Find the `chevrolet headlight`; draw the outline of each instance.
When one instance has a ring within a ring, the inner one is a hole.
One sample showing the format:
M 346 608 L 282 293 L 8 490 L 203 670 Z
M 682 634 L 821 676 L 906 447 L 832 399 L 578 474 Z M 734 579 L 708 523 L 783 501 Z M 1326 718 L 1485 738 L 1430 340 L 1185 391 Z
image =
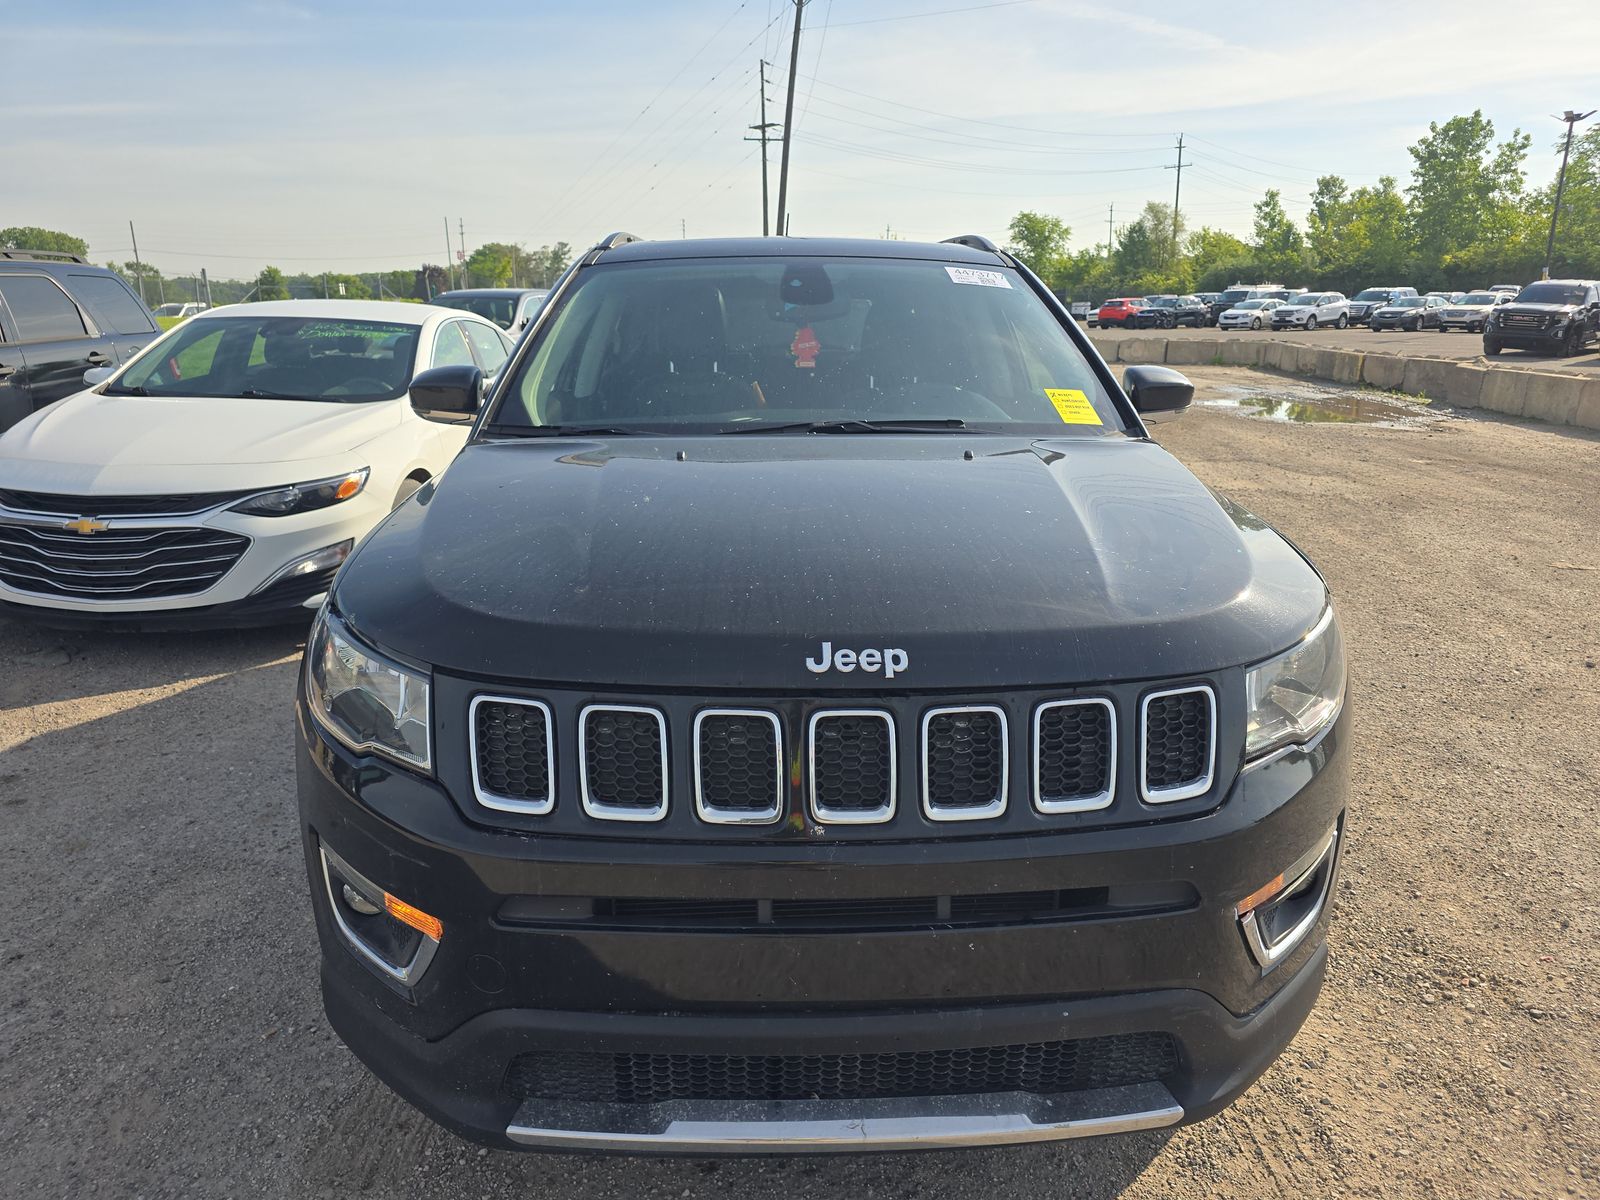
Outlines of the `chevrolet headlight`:
M 233 506 L 232 510 L 252 515 L 281 516 L 319 509 L 353 498 L 362 491 L 369 477 L 369 468 L 364 467 L 345 475 L 293 485 L 280 489 L 255 495 Z
M 1287 745 L 1308 743 L 1335 720 L 1342 706 L 1346 684 L 1346 672 L 1341 633 L 1330 605 L 1315 628 L 1302 642 L 1284 653 L 1246 671 L 1246 687 L 1248 707 L 1245 756 L 1248 763 Z
M 325 608 L 317 620 L 307 646 L 306 685 L 309 705 L 321 724 L 342 743 L 355 751 L 373 751 L 425 772 L 431 769 L 429 677 L 383 656 L 358 641 L 343 622 Z

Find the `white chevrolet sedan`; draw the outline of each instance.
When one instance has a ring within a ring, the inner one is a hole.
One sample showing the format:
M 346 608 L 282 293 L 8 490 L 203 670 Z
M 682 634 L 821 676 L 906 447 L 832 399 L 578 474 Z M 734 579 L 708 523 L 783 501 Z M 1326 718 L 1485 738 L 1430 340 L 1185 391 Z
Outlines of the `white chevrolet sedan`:
M 154 342 L 118 372 L 89 372 L 91 388 L 30 415 L 0 436 L 0 611 L 49 623 L 195 628 L 308 620 L 355 541 L 449 464 L 466 440 L 466 418 L 419 416 L 407 399 L 412 376 L 435 365 L 473 365 L 492 381 L 513 345 L 492 322 L 460 311 L 394 302 L 290 301 L 229 306 L 199 313 Z

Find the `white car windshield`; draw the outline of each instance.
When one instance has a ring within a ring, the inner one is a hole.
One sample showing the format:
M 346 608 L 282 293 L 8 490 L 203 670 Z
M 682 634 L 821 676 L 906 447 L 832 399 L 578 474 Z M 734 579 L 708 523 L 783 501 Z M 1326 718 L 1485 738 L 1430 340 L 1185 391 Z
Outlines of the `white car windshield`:
M 395 399 L 405 394 L 412 374 L 420 326 L 388 322 L 311 317 L 233 315 L 196 318 L 179 325 L 104 390 L 111 395 L 192 396 L 357 402 Z
M 1499 297 L 1494 293 L 1473 293 L 1467 295 L 1459 302 L 1464 305 L 1475 306 L 1494 305 Z

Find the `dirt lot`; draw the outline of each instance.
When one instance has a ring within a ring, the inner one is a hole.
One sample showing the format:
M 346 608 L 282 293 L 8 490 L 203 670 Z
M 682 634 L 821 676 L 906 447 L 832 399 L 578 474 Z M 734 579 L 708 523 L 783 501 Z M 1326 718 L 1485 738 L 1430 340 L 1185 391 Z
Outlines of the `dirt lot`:
M 1600 1196 L 1600 853 L 1600 438 L 1472 417 L 1403 425 L 1289 424 L 1207 409 L 1158 429 L 1162 440 L 1205 479 L 1276 523 L 1315 557 L 1337 593 L 1353 655 L 1359 738 L 1329 988 L 1287 1056 L 1228 1114 L 1175 1133 L 999 1151 L 858 1160 L 690 1161 L 585 1160 L 482 1152 L 430 1126 L 370 1079 L 324 1028 L 315 991 L 315 946 L 294 828 L 289 709 L 298 639 L 285 633 L 143 638 L 56 634 L 0 622 L 0 1192 L 9 1197 L 784 1197 L 1478 1197 Z M 1242 373 L 1199 370 L 1210 383 L 1238 385 Z M 1264 392 L 1290 385 L 1258 376 Z

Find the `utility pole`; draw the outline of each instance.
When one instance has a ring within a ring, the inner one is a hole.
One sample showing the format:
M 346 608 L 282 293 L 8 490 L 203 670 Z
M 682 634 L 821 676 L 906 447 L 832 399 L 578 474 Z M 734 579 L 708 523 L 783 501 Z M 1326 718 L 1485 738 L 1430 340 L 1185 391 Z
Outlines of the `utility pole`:
M 1566 110 L 1558 119 L 1568 124 L 1556 194 L 1553 206 L 1542 278 L 1548 280 L 1551 276 L 1554 244 L 1561 207 L 1565 176 L 1569 158 L 1575 123 L 1594 115 L 1596 109 L 1585 113 L 1578 113 L 1572 110 Z
M 452 261 L 453 253 L 448 228 L 448 218 L 444 217 L 444 224 L 446 239 L 446 256 L 447 286 L 453 289 L 455 285 L 455 275 Z
M 147 304 L 142 266 L 137 246 L 137 241 L 133 223 L 130 219 L 129 225 L 133 251 L 135 256 L 136 270 L 141 301 Z
M 793 112 L 803 10 L 807 0 L 794 0 L 795 12 L 783 129 L 779 187 L 777 209 L 777 223 L 781 234 L 786 234 L 788 229 L 787 210 L 787 195 L 793 124 Z
M 766 86 L 765 69 L 768 64 L 764 59 L 759 62 L 760 88 L 760 123 L 746 127 L 756 132 L 757 137 L 745 137 L 744 141 L 759 141 L 761 146 L 762 203 L 763 237 L 769 236 L 771 231 L 770 222 L 768 176 L 768 144 L 772 139 L 769 131 L 780 127 L 776 123 L 768 122 L 766 118 Z
M 1107 253 L 1107 261 L 1111 258 L 1114 240 L 1114 203 L 1108 206 L 1108 230 Z
M 212 308 L 212 296 L 207 269 L 202 268 L 200 274 L 200 278 L 204 293 L 204 299 L 207 309 Z
M 461 285 L 464 289 L 469 285 L 466 262 L 464 235 L 464 220 L 458 217 L 458 232 L 460 243 L 460 251 L 459 258 L 461 277 Z
M 686 240 L 686 218 L 680 218 L 680 237 Z
M 1176 170 L 1176 182 L 1174 203 L 1173 226 L 1174 252 L 1178 251 L 1179 223 L 1179 203 L 1181 195 L 1181 172 L 1184 167 L 1194 165 L 1183 161 L 1183 149 L 1184 135 L 1180 133 L 1177 140 L 1177 161 L 1174 165 L 1163 168 Z

